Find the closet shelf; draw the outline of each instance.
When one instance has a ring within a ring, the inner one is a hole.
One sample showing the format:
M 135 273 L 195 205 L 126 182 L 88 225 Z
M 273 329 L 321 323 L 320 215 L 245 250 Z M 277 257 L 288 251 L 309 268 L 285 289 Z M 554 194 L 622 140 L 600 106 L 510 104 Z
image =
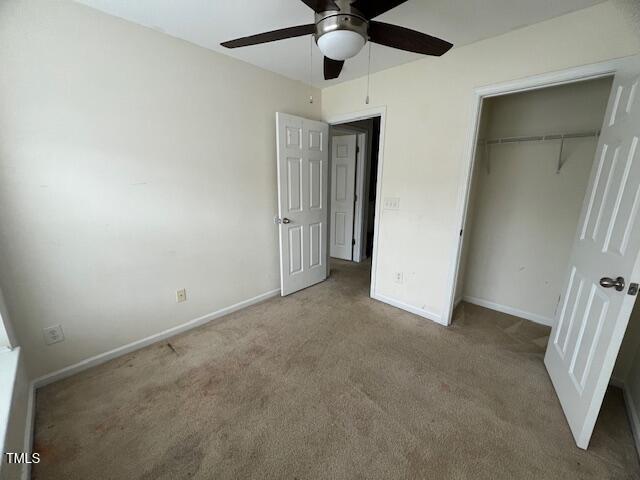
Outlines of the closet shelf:
M 477 143 L 479 147 L 484 146 L 484 150 L 485 162 L 487 170 L 487 174 L 490 174 L 490 146 L 494 145 L 518 143 L 552 141 L 560 140 L 560 146 L 558 158 L 558 167 L 556 173 L 560 173 L 565 161 L 563 158 L 564 141 L 568 139 L 589 138 L 593 137 L 598 138 L 601 132 L 600 129 L 596 131 L 592 131 L 572 133 L 544 135 L 538 136 L 531 136 L 509 137 L 500 138 L 485 140 L 481 140 Z

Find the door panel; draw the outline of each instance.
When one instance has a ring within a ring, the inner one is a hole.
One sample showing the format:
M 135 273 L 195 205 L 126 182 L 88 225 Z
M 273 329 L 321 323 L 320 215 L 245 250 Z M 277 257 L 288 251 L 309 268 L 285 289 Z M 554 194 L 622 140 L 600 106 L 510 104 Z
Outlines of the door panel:
M 326 188 L 326 181 L 323 177 L 323 168 L 325 163 L 320 158 L 315 160 L 310 160 L 309 164 L 310 202 L 310 208 L 316 210 L 323 208 L 323 188 Z
M 640 57 L 633 57 L 616 74 L 576 237 L 572 250 L 565 289 L 545 357 L 545 363 L 577 444 L 580 448 L 587 448 L 636 297 L 628 294 L 629 282 L 640 283 L 640 229 L 637 221 L 640 192 L 640 163 L 638 159 L 638 139 L 640 135 L 640 100 L 637 93 L 640 76 Z M 626 284 L 622 291 L 601 286 L 599 281 L 604 277 L 616 278 L 624 277 Z
M 349 260 L 353 260 L 353 228 L 355 201 L 355 184 L 357 135 L 347 135 L 345 136 L 336 136 L 332 138 L 332 172 L 331 205 L 331 218 L 330 253 L 331 257 Z
M 302 272 L 303 258 L 303 237 L 302 226 L 294 226 L 288 228 L 290 257 L 289 264 L 289 274 L 297 274 Z
M 302 211 L 302 158 L 296 156 L 296 158 L 287 158 L 287 193 L 289 201 L 288 208 L 289 212 L 298 212 Z
M 322 281 L 326 279 L 326 242 L 324 238 L 328 217 L 327 201 L 328 155 L 328 125 L 287 114 L 277 113 L 278 198 L 281 276 L 281 289 L 284 296 Z
M 310 224 L 310 267 L 319 267 L 322 265 L 323 239 L 322 223 Z

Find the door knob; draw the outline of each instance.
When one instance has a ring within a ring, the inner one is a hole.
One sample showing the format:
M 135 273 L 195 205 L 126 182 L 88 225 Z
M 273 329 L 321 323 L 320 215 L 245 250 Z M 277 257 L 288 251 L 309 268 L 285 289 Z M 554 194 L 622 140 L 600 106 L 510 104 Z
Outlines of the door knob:
M 623 277 L 618 277 L 615 280 L 611 278 L 607 277 L 603 277 L 600 281 L 600 285 L 605 288 L 614 288 L 618 291 L 622 291 L 625 287 L 625 281 Z
M 289 219 L 285 217 L 285 218 L 282 219 L 282 223 L 284 224 L 288 224 L 291 223 L 290 219 Z

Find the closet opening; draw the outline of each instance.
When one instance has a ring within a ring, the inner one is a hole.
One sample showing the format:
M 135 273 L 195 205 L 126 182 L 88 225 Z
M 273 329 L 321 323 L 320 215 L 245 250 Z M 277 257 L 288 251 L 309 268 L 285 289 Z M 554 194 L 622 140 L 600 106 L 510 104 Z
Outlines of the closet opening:
M 495 342 L 506 342 L 514 348 L 528 348 L 532 354 L 543 356 L 559 308 L 572 249 L 591 175 L 599 138 L 612 88 L 612 76 L 599 78 L 487 98 L 483 100 L 473 169 L 471 173 L 470 192 L 455 294 L 455 311 L 452 322 L 487 322 L 492 324 Z M 637 455 L 632 445 L 638 445 L 640 426 L 631 392 L 640 388 L 633 380 L 640 368 L 640 319 L 637 311 L 632 315 L 604 403 L 594 431 L 594 438 L 601 436 L 616 440 L 622 454 Z M 625 393 L 618 388 L 626 384 Z
M 612 77 L 591 80 L 487 98 L 483 101 L 462 251 L 456 294 L 456 303 L 465 302 L 512 315 L 547 326 L 552 326 L 562 290 L 574 237 L 576 233 L 612 85 Z

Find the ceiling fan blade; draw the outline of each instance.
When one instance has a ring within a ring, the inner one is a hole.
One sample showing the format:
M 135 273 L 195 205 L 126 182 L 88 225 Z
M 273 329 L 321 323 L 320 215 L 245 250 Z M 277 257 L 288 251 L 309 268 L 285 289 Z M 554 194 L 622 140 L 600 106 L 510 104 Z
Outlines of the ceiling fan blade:
M 302 0 L 303 2 L 317 13 L 325 11 L 338 11 L 340 10 L 334 0 Z
M 329 80 L 338 78 L 342 70 L 345 61 L 338 61 L 331 59 L 327 57 L 324 57 L 324 76 L 325 80 Z
M 384 13 L 406 2 L 408 0 L 354 0 L 351 5 L 364 14 L 367 19 L 371 19 Z
M 310 24 L 306 25 L 303 25 L 281 29 L 236 39 L 222 43 L 221 45 L 227 48 L 235 48 L 271 42 L 291 38 L 302 36 L 315 33 L 316 29 L 315 24 Z
M 444 40 L 400 26 L 373 21 L 369 23 L 369 35 L 372 42 L 391 47 L 407 51 L 426 55 L 441 56 L 452 48 L 452 44 Z

